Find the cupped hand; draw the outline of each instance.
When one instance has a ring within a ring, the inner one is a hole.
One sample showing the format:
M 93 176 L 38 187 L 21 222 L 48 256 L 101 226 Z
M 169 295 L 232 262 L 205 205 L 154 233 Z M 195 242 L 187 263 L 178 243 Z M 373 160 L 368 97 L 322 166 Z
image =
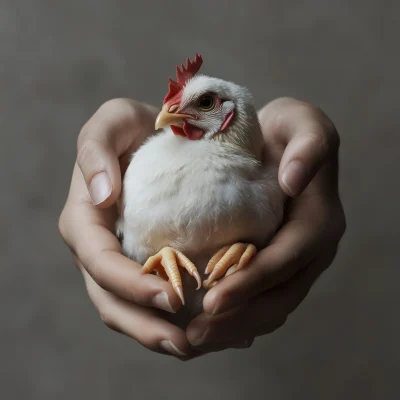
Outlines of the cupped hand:
M 250 347 L 255 337 L 267 334 L 281 327 L 289 316 L 302 302 L 321 273 L 329 267 L 335 257 L 339 243 L 345 231 L 345 217 L 338 191 L 338 160 L 339 138 L 333 123 L 321 110 L 309 104 L 290 98 L 281 98 L 268 104 L 259 112 L 259 116 L 265 140 L 265 155 L 279 166 L 279 182 L 282 189 L 289 197 L 283 224 L 266 248 L 260 251 L 248 267 L 224 278 L 206 294 L 203 302 L 204 312 L 193 320 L 187 328 L 187 336 L 197 355 L 234 347 Z
M 78 138 L 78 156 L 73 172 L 69 195 L 59 220 L 59 229 L 62 237 L 71 250 L 75 263 L 83 275 L 89 295 L 105 324 L 115 330 L 130 336 L 144 346 L 154 351 L 179 357 L 189 354 L 190 347 L 184 331 L 168 322 L 164 316 L 169 312 L 175 312 L 182 304 L 169 283 L 153 275 L 140 275 L 141 266 L 123 255 L 119 242 L 115 235 L 115 224 L 117 217 L 116 203 L 121 190 L 121 178 L 132 154 L 154 130 L 154 123 L 157 113 L 156 109 L 132 100 L 116 99 L 105 103 L 83 127 Z

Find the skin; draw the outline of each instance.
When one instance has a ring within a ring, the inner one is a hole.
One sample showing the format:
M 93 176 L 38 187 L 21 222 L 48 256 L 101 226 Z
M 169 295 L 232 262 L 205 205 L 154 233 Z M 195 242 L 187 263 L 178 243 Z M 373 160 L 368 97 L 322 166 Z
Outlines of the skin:
M 108 327 L 131 337 L 150 350 L 188 360 L 205 354 L 230 348 L 248 348 L 256 337 L 270 333 L 282 326 L 290 315 L 302 302 L 321 273 L 331 265 L 346 227 L 345 217 L 338 191 L 338 161 L 339 137 L 332 122 L 322 111 L 310 104 L 290 98 L 281 98 L 271 102 L 261 109 L 259 115 L 268 155 L 279 165 L 279 183 L 289 197 L 284 223 L 268 247 L 259 252 L 248 267 L 225 278 L 209 291 L 203 300 L 204 313 L 192 320 L 185 332 L 167 321 L 168 311 L 177 310 L 182 304 L 169 283 L 156 276 L 139 274 L 141 266 L 122 255 L 121 247 L 114 233 L 117 210 L 116 202 L 121 190 L 121 178 L 128 164 L 130 156 L 153 131 L 158 109 L 129 99 L 115 99 L 103 104 L 84 126 L 79 134 L 77 159 L 74 167 L 69 195 L 59 219 L 59 228 L 62 238 L 71 250 L 76 265 L 83 275 L 89 296 L 104 322 Z M 164 303 L 154 302 L 154 297 L 164 291 Z M 110 184 L 99 191 L 98 187 L 99 177 Z M 164 346 L 169 340 L 174 346 Z

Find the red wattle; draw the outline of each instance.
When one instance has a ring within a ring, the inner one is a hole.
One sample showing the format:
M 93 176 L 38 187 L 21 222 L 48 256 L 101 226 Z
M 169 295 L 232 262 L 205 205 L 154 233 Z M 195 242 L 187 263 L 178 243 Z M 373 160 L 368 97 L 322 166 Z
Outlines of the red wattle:
M 183 129 L 182 128 L 177 126 L 171 125 L 171 129 L 175 135 L 177 135 L 181 136 L 186 137 L 186 135 Z
M 186 137 L 191 140 L 197 140 L 201 138 L 203 136 L 204 132 L 202 129 L 194 126 L 185 121 L 183 125 L 183 128 L 177 126 L 171 125 L 171 129 L 175 135 Z
M 185 121 L 183 125 L 183 130 L 187 137 L 191 140 L 197 140 L 201 138 L 204 134 L 204 132 L 202 129 L 195 126 Z

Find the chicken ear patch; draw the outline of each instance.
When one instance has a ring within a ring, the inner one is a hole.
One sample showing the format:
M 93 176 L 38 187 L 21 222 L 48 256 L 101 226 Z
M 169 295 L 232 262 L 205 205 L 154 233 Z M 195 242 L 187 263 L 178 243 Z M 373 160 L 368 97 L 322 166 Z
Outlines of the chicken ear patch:
M 231 112 L 227 114 L 221 127 L 220 130 L 222 132 L 226 129 L 233 118 L 235 113 L 233 109 Z

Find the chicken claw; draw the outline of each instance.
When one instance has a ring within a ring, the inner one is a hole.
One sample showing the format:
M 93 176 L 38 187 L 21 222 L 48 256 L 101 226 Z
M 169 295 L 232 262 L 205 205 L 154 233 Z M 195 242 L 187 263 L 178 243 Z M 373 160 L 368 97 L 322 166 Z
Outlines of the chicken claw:
M 239 243 L 226 246 L 220 249 L 209 261 L 204 274 L 211 274 L 203 283 L 203 287 L 208 290 L 218 282 L 214 281 L 224 275 L 227 276 L 246 266 L 258 251 L 253 244 Z
M 181 299 L 183 305 L 185 304 L 181 277 L 178 266 L 185 268 L 188 273 L 196 279 L 198 285 L 197 289 L 200 289 L 201 285 L 201 279 L 196 267 L 182 252 L 170 247 L 164 247 L 155 255 L 148 258 L 141 271 L 142 274 L 147 274 L 156 271 L 158 275 L 170 281 L 175 291 Z

